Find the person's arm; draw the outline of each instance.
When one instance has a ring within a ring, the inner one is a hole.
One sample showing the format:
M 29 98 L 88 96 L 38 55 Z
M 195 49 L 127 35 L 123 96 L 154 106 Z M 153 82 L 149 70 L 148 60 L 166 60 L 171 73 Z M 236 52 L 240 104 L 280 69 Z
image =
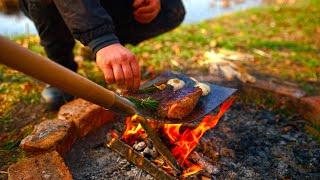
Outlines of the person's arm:
M 114 33 L 114 29 L 112 19 L 105 9 L 100 4 L 100 0 L 53 0 L 56 6 L 72 34 L 76 38 L 83 44 L 89 46 L 96 55 L 97 64 L 104 74 L 106 81 L 110 84 L 115 83 L 119 85 L 125 85 L 125 89 L 138 89 L 140 84 L 140 74 L 139 65 L 135 55 L 126 48 L 122 46 Z
M 53 0 L 57 8 L 66 24 L 74 37 L 78 40 L 84 45 L 88 45 L 89 42 L 102 36 L 108 35 L 108 40 L 115 42 L 113 43 L 119 42 L 118 38 L 114 35 L 114 31 L 113 22 L 111 17 L 108 13 L 100 4 L 100 0 Z

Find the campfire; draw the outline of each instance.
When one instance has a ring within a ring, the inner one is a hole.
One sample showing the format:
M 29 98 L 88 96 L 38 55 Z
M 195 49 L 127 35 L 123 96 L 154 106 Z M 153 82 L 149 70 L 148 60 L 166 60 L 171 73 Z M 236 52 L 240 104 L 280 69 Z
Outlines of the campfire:
M 234 98 L 227 101 L 220 107 L 220 112 L 216 115 L 208 115 L 203 118 L 197 126 L 189 126 L 186 124 L 163 124 L 155 122 L 151 120 L 145 120 L 146 123 L 141 123 L 141 118 L 145 119 L 136 115 L 132 117 L 127 117 L 126 122 L 126 128 L 120 137 L 119 132 L 113 131 L 109 134 L 113 137 L 107 141 L 107 146 L 114 150 L 126 158 L 131 162 L 135 164 L 157 178 L 167 178 L 171 179 L 182 178 L 187 179 L 197 175 L 211 177 L 215 171 L 215 167 L 201 153 L 194 151 L 205 132 L 215 127 L 221 117 L 228 109 L 234 100 Z M 157 141 L 160 137 L 161 141 Z

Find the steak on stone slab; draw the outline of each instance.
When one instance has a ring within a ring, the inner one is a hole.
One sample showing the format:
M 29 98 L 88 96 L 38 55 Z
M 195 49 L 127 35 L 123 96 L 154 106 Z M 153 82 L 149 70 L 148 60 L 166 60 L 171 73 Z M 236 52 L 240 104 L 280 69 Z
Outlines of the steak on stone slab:
M 181 119 L 189 115 L 196 105 L 202 93 L 202 92 L 201 88 L 195 87 L 184 87 L 181 89 L 174 91 L 173 90 L 173 86 L 167 84 L 165 89 L 161 90 L 157 89 L 151 92 L 128 92 L 123 96 L 129 96 L 134 97 L 138 99 L 143 99 L 150 98 L 155 100 L 159 100 L 160 102 L 157 109 L 158 110 L 157 115 L 163 118 L 176 119 Z

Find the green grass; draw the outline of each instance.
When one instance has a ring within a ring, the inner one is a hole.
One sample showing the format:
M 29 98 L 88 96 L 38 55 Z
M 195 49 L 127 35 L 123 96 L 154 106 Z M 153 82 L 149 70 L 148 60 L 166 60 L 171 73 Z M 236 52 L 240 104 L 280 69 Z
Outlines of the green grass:
M 20 73 L 16 71 L 1 65 L 0 68 L 0 98 L 1 102 L 0 109 L 0 123 L 1 127 L 0 130 L 2 131 L 6 128 L 7 124 L 11 118 L 11 112 L 17 103 L 21 102 L 28 104 L 36 104 L 40 102 L 40 94 L 39 94 L 41 86 L 36 83 L 33 79 Z
M 175 30 L 143 43 L 135 47 L 127 46 L 138 54 L 144 65 L 148 66 L 157 65 L 152 68 L 156 71 L 160 71 L 167 68 L 176 68 L 181 70 L 186 66 L 194 65 L 196 60 L 203 59 L 203 52 L 212 50 L 210 43 L 216 40 L 218 48 L 224 48 L 253 54 L 254 49 L 259 49 L 272 56 L 271 58 L 255 55 L 255 63 L 245 62 L 245 64 L 255 69 L 258 73 L 277 77 L 283 79 L 300 83 L 302 88 L 306 81 L 319 82 L 320 74 L 320 56 L 319 52 L 320 46 L 320 30 L 319 26 L 320 22 L 320 0 L 301 1 L 295 4 L 291 5 L 272 6 L 253 8 L 245 11 L 241 11 L 197 24 L 193 25 L 185 25 Z M 309 95 L 319 95 L 320 91 L 320 85 L 317 83 L 305 88 Z M 177 68 L 172 61 L 177 61 L 179 65 Z M 180 52 L 175 51 L 178 48 Z

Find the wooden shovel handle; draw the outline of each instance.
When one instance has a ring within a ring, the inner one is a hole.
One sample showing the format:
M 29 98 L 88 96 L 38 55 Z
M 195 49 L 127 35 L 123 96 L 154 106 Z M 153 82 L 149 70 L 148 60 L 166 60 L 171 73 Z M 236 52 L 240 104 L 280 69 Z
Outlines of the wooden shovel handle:
M 113 92 L 108 90 L 97 84 L 58 64 L 31 51 L 1 36 L 0 37 L 0 47 L 1 51 L 0 56 L 0 62 L 8 66 L 49 84 L 75 96 L 79 97 L 110 110 L 123 114 L 131 116 L 137 113 L 134 106 L 131 102 L 124 98 L 117 95 Z

